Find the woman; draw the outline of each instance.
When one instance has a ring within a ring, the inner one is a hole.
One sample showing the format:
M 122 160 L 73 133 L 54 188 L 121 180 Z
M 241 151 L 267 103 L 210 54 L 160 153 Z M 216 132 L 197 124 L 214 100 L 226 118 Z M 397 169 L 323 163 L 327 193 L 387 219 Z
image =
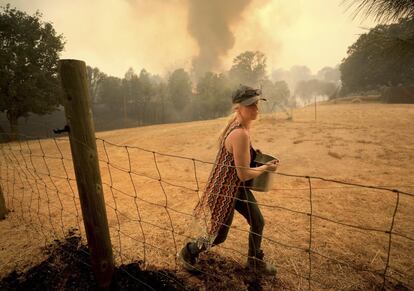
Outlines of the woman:
M 263 252 L 260 248 L 264 224 L 264 220 L 253 194 L 247 187 L 249 181 L 260 175 L 265 171 L 275 171 L 279 161 L 275 160 L 255 168 L 254 160 L 256 153 L 251 144 L 249 132 L 251 122 L 258 117 L 258 102 L 265 99 L 259 98 L 260 90 L 245 86 L 241 86 L 232 96 L 235 112 L 222 132 L 219 139 L 220 147 L 203 195 L 195 208 L 194 213 L 201 228 L 201 235 L 195 240 L 185 244 L 178 256 L 184 268 L 190 271 L 197 271 L 196 263 L 199 253 L 225 241 L 233 218 L 234 208 L 245 217 L 250 226 L 247 267 L 256 271 L 272 275 L 276 275 L 276 268 L 263 261 Z

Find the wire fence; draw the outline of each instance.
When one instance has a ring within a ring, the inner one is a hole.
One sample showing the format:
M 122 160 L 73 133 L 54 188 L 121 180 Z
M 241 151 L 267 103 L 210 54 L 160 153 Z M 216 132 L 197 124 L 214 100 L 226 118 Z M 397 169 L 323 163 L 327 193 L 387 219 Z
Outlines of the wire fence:
M 414 288 L 414 256 L 411 250 L 414 245 L 414 233 L 412 207 L 414 203 L 414 193 L 404 190 L 414 187 L 409 185 L 391 187 L 366 185 L 312 176 L 279 173 L 274 173 L 277 187 L 264 194 L 258 193 L 258 204 L 266 221 L 265 231 L 262 238 L 266 259 L 278 267 L 278 277 L 299 289 L 343 289 L 372 286 L 384 289 L 400 284 L 409 288 Z M 144 264 L 163 268 L 180 269 L 177 254 L 186 241 L 194 238 L 191 233 L 191 227 L 194 216 L 192 210 L 201 197 L 213 163 L 179 155 L 161 153 L 135 146 L 121 145 L 97 137 L 98 155 L 113 250 L 117 265 L 142 260 Z M 84 240 L 83 222 L 68 138 L 64 137 L 44 139 L 22 136 L 17 141 L 0 144 L 0 185 L 5 195 L 6 205 L 12 212 L 12 216 L 39 233 L 45 244 L 56 238 L 63 238 L 71 227 L 77 228 Z M 247 259 L 247 238 L 249 231 L 247 223 L 236 216 L 226 242 L 214 248 L 213 252 L 241 267 Z M 199 271 L 205 276 L 214 278 L 218 276 L 214 269 L 201 267 Z

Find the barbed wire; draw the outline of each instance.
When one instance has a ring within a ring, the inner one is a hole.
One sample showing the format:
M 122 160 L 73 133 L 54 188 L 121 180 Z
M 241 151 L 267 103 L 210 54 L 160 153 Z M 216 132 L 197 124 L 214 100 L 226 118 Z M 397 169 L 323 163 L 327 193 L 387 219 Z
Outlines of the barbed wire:
M 305 276 L 295 269 L 291 270 L 280 264 L 275 264 L 279 269 L 308 281 L 308 289 L 312 290 L 312 281 L 328 288 L 332 287 L 320 281 L 314 271 L 317 266 L 313 259 L 315 255 L 338 264 L 346 266 L 360 272 L 368 272 L 383 279 L 381 288 L 385 288 L 389 279 L 412 287 L 411 275 L 392 267 L 390 263 L 394 236 L 413 242 L 414 238 L 408 234 L 395 230 L 395 222 L 400 202 L 400 195 L 410 198 L 414 197 L 413 193 L 397 190 L 398 186 L 375 186 L 314 176 L 269 172 L 269 174 L 302 179 L 308 183 L 308 187 L 298 188 L 271 188 L 270 191 L 309 191 L 309 210 L 305 211 L 274 204 L 254 202 L 233 197 L 234 202 L 254 203 L 263 208 L 277 209 L 308 218 L 309 236 L 306 247 L 299 247 L 268 236 L 262 235 L 263 240 L 286 249 L 300 251 L 308 256 L 308 270 Z M 180 218 L 179 223 L 186 223 L 186 220 L 194 218 L 194 214 L 171 206 L 171 194 L 167 191 L 166 186 L 196 195 L 199 201 L 202 190 L 198 168 L 199 164 L 214 166 L 235 167 L 183 156 L 163 153 L 135 146 L 119 145 L 97 137 L 101 152 L 99 162 L 108 174 L 108 181 L 103 180 L 102 185 L 108 188 L 111 202 L 105 201 L 106 208 L 115 214 L 115 225 L 111 224 L 112 238 L 116 238 L 116 243 L 113 247 L 122 265 L 128 256 L 125 249 L 130 246 L 123 240 L 128 239 L 142 246 L 143 262 L 149 262 L 148 252 L 161 252 L 168 256 L 179 252 L 178 241 L 194 239 L 174 225 L 173 213 L 187 218 Z M 80 203 L 76 193 L 75 179 L 72 166 L 65 165 L 72 160 L 68 148 L 69 139 L 60 137 L 47 140 L 34 137 L 21 136 L 17 141 L 0 144 L 0 185 L 4 190 L 7 206 L 15 211 L 19 210 L 19 218 L 29 225 L 39 225 L 38 232 L 42 233 L 44 240 L 48 240 L 50 235 L 60 238 L 73 223 L 81 231 L 82 218 L 78 208 Z M 395 203 L 388 229 L 354 224 L 324 216 L 314 212 L 313 191 L 328 189 L 357 189 L 360 188 L 371 189 L 395 194 Z M 314 237 L 315 218 L 336 225 L 368 232 L 383 233 L 388 237 L 385 259 L 385 265 L 381 272 L 368 266 L 361 268 L 317 251 L 313 243 Z M 170 180 L 164 176 L 160 164 L 161 156 L 191 162 L 195 180 Z M 141 189 L 136 184 L 135 178 L 144 178 L 157 183 L 161 191 L 162 202 L 154 202 L 140 194 Z M 156 175 L 137 172 L 133 166 L 133 161 L 140 159 L 132 156 L 133 149 L 149 154 L 156 171 Z M 144 218 L 149 206 L 160 207 L 167 217 L 167 222 L 163 224 L 154 223 L 151 216 Z M 122 150 L 128 161 L 119 166 L 111 156 L 109 146 Z M 129 182 L 124 181 L 121 187 L 115 186 L 114 170 L 126 175 Z M 136 223 L 140 234 L 130 235 L 123 224 Z M 157 228 L 161 232 L 163 243 L 160 247 L 152 242 Z M 314 185 L 313 181 L 321 181 L 343 186 L 337 187 L 319 187 Z M 127 203 L 125 199 L 131 199 L 135 214 L 120 209 Z M 216 248 L 234 252 L 247 259 L 246 255 L 234 248 L 220 245 Z M 250 231 L 223 224 L 236 232 L 248 233 Z M 171 237 L 172 249 L 165 248 L 168 232 Z M 218 276 L 201 270 L 197 270 L 206 276 Z M 52 145 L 55 149 L 55 154 L 46 153 Z M 180 268 L 179 263 L 174 254 L 174 266 Z M 66 143 L 66 157 L 62 148 L 61 142 Z M 389 274 L 390 270 L 399 274 L 397 278 Z M 211 195 L 224 196 L 220 192 Z M 194 182 L 194 187 L 185 186 Z M 63 197 L 72 200 L 70 204 Z M 36 163 L 34 159 L 40 160 L 41 164 Z

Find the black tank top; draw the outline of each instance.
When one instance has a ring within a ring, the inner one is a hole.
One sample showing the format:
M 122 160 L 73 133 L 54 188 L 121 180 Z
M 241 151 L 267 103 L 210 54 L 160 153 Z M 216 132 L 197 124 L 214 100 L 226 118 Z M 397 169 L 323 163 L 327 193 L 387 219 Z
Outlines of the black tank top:
M 251 144 L 250 147 L 250 167 L 253 168 L 257 167 L 257 163 L 255 162 L 256 156 L 257 155 L 256 152 L 252 146 Z M 242 186 L 247 188 L 251 187 L 253 183 L 253 178 L 242 183 Z

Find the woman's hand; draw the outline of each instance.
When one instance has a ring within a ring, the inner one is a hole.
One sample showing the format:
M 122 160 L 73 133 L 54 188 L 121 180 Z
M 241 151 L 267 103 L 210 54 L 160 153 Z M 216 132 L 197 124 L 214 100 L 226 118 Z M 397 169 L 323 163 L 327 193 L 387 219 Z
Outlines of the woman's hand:
M 279 160 L 275 159 L 271 161 L 270 161 L 265 164 L 267 167 L 267 169 L 265 170 L 270 171 L 276 171 L 277 167 L 279 164 Z

